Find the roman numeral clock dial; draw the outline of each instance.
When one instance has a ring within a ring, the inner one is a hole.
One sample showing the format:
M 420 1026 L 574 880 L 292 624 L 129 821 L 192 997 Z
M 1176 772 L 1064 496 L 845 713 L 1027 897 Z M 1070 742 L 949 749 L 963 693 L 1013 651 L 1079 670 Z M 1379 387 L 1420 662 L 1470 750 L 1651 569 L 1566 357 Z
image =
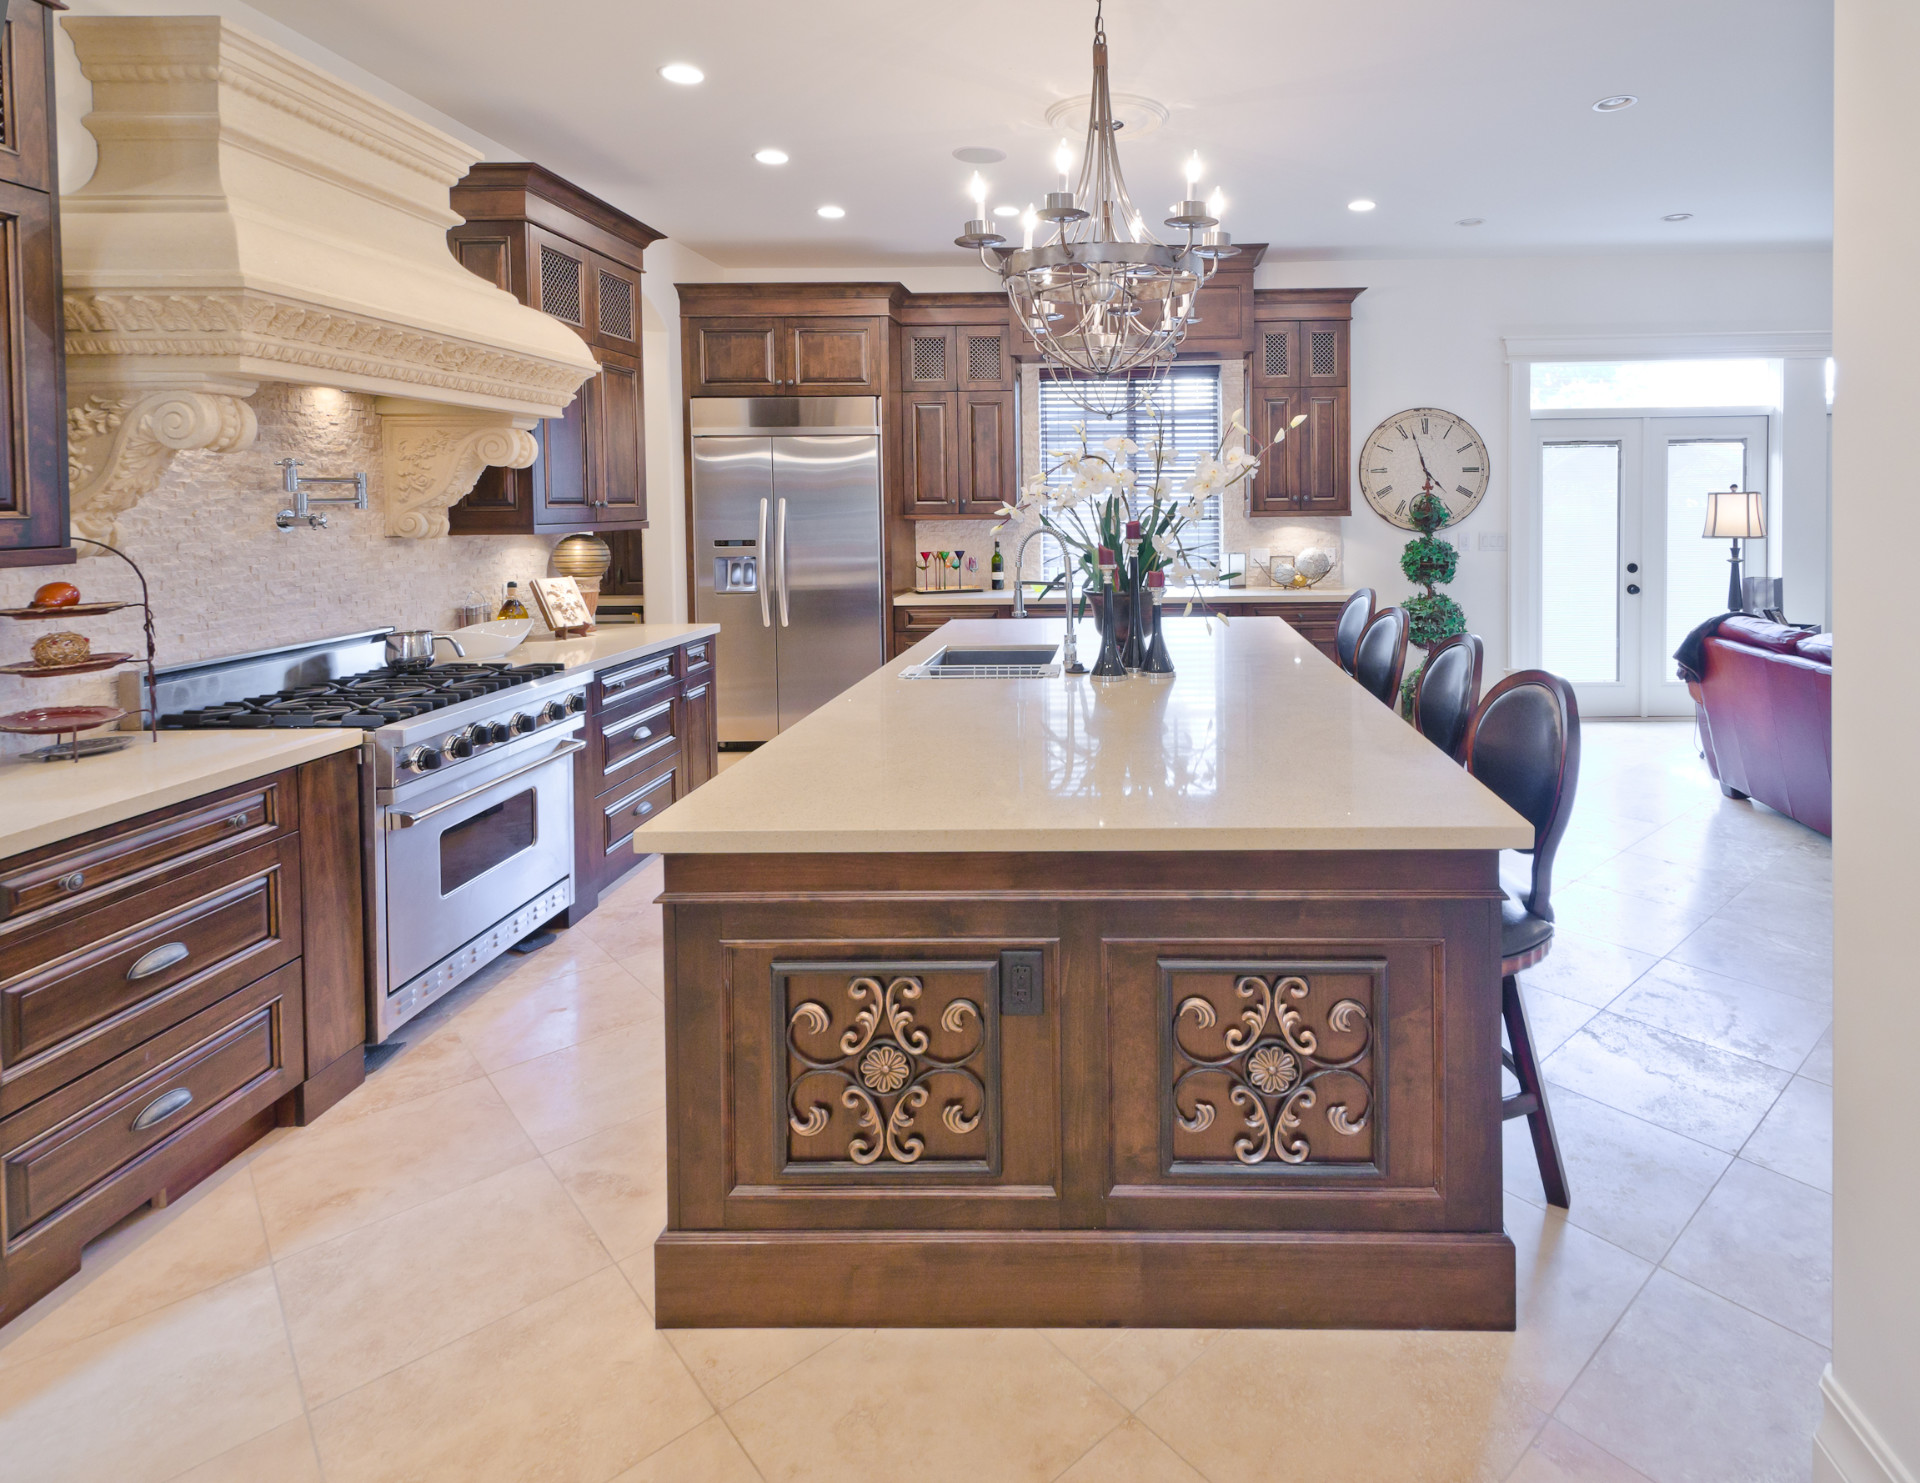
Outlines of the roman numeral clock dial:
M 1363 495 L 1376 512 L 1395 525 L 1411 530 L 1416 528 L 1408 513 L 1412 501 L 1429 486 L 1448 509 L 1449 525 L 1457 524 L 1477 507 L 1488 487 L 1489 463 L 1486 446 L 1474 428 L 1462 418 L 1441 409 L 1424 407 L 1397 413 L 1381 421 L 1363 443 L 1359 460 L 1359 478 Z

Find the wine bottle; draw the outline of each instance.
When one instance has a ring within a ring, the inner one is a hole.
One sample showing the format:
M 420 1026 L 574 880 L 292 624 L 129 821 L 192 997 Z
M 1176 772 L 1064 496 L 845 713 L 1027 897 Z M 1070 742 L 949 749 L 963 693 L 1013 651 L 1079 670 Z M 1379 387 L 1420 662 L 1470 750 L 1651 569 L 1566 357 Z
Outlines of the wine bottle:
M 497 615 L 499 620 L 524 619 L 528 618 L 528 613 L 518 594 L 518 583 L 510 581 L 506 585 L 506 597 Z
M 996 539 L 990 561 L 991 581 L 991 590 L 1000 591 L 1005 589 L 1004 560 L 999 543 Z

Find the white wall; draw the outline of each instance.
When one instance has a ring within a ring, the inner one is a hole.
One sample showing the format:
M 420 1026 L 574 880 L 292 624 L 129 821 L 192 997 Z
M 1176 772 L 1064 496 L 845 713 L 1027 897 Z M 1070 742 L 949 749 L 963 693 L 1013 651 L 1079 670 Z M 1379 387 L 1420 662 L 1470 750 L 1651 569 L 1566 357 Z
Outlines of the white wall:
M 1835 845 L 1834 1343 L 1814 1472 L 1825 1483 L 1909 1483 L 1920 1476 L 1920 1140 L 1913 1067 L 1920 1026 L 1911 920 L 1920 874 L 1912 848 L 1920 833 L 1920 793 L 1912 786 L 1912 760 L 1920 727 L 1920 691 L 1911 680 L 1911 492 L 1896 455 L 1920 401 L 1920 279 L 1914 271 L 1920 248 L 1920 9 L 1909 0 L 1837 0 L 1836 13 L 1836 141 L 1834 499 L 1835 620 L 1847 647 L 1834 682 L 1833 750 Z M 1888 433 L 1895 435 L 1895 462 L 1888 464 Z

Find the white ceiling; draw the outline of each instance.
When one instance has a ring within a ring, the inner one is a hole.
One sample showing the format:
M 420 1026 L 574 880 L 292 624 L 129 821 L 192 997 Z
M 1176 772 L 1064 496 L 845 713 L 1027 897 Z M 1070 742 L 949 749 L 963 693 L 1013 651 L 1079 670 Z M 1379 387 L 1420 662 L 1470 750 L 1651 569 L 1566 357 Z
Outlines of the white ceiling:
M 1113 88 L 1159 100 L 1171 113 L 1159 131 L 1121 148 L 1130 186 L 1147 213 L 1176 196 L 1180 161 L 1197 149 L 1230 201 L 1227 223 L 1238 241 L 1269 241 L 1273 256 L 1319 257 L 1827 243 L 1832 235 L 1832 20 L 1829 0 L 1128 0 L 1107 0 Z M 985 170 L 998 200 L 1033 201 L 1050 185 L 1048 106 L 1089 88 L 1092 0 L 306 0 L 252 0 L 263 11 L 466 124 L 564 175 L 722 265 L 752 267 L 965 263 L 951 242 L 968 210 L 957 146 L 997 146 L 1009 159 Z M 708 74 L 698 88 L 667 84 L 656 69 L 689 60 Z M 1639 95 L 1637 107 L 1602 116 L 1590 104 L 1622 91 Z M 789 151 L 792 163 L 774 170 L 750 158 L 768 144 Z M 847 208 L 838 223 L 814 215 L 824 201 Z M 1364 217 L 1345 208 L 1361 195 L 1379 203 Z

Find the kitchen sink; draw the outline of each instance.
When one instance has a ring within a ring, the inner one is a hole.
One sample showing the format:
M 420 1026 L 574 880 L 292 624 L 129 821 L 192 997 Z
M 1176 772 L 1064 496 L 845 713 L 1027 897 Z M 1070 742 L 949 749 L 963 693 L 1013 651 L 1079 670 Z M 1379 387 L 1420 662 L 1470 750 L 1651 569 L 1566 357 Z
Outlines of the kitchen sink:
M 902 670 L 901 678 L 915 679 L 928 678 L 1047 678 L 1061 675 L 1058 659 L 1059 645 L 946 646 L 925 662 Z

